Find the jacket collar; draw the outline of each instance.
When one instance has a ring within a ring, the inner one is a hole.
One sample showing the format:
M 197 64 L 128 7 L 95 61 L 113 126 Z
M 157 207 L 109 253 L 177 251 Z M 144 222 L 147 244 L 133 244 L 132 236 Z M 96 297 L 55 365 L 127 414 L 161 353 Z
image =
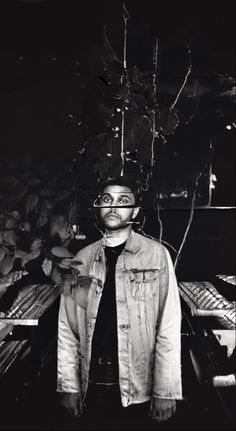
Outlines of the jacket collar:
M 132 253 L 137 253 L 140 249 L 140 240 L 137 233 L 132 230 L 128 239 L 126 243 L 125 250 L 126 250 Z
M 137 253 L 139 251 L 140 247 L 140 241 L 138 237 L 138 234 L 132 230 L 131 231 L 130 235 L 126 242 L 126 244 L 124 249 L 129 252 L 133 253 Z M 103 255 L 104 249 L 106 245 L 104 236 L 99 242 L 97 252 L 95 256 L 95 260 L 101 260 Z

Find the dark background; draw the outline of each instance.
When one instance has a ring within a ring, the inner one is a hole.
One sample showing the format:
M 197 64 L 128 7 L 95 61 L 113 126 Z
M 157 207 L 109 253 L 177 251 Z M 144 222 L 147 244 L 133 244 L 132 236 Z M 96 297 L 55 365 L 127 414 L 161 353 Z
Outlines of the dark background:
M 161 99 L 171 104 L 177 95 L 187 71 L 187 45 L 191 51 L 192 70 L 177 107 L 184 120 L 162 147 L 162 158 L 157 161 L 164 179 L 178 179 L 190 175 L 195 162 L 208 161 L 208 169 L 201 185 L 202 195 L 194 212 L 194 217 L 183 248 L 176 272 L 178 280 L 213 280 L 216 274 L 235 274 L 235 0 L 126 0 L 125 4 L 129 14 L 127 48 L 128 68 L 137 65 L 141 71 L 153 71 L 152 52 L 156 37 L 159 43 L 158 64 L 158 90 Z M 3 176 L 9 173 L 16 178 L 25 155 L 34 157 L 34 165 L 40 170 L 46 159 L 53 172 L 64 171 L 61 166 L 76 157 L 83 144 L 83 138 L 79 129 L 68 120 L 70 115 L 76 116 L 82 114 L 94 134 L 102 130 L 98 109 L 101 85 L 101 58 L 104 53 L 102 35 L 105 24 L 109 41 L 119 58 L 123 60 L 123 33 L 122 0 L 63 0 L 1 0 L 0 5 L 0 160 L 0 197 Z M 1 393 L 2 412 L 0 421 L 9 430 L 13 422 L 19 430 L 24 423 L 27 429 L 48 425 L 49 417 L 54 425 L 57 418 L 57 405 L 54 413 L 56 370 L 56 342 L 53 348 L 53 361 L 41 374 L 41 389 L 36 384 L 32 394 L 26 385 L 20 398 L 8 403 L 8 393 L 22 391 L 22 383 L 26 377 L 26 383 L 31 370 L 26 360 L 26 370 L 16 368 L 12 380 L 7 379 Z M 160 214 L 163 230 L 163 239 L 174 260 L 182 242 L 190 216 L 190 202 L 183 204 L 180 199 L 168 199 L 162 203 Z M 93 210 L 86 199 L 81 204 L 80 231 L 86 235 L 86 240 L 74 241 L 74 251 L 97 239 L 100 235 L 94 224 Z M 145 198 L 145 211 L 146 221 L 143 231 L 159 239 L 161 227 L 157 212 L 154 208 L 152 190 Z M 182 412 L 181 422 L 186 421 L 186 429 L 197 426 L 202 420 L 187 406 L 188 412 Z M 193 411 L 201 404 L 201 396 L 192 389 L 192 379 L 188 376 L 189 364 L 184 364 L 183 370 L 188 372 L 183 380 L 190 389 L 191 399 L 196 400 Z M 42 326 L 38 341 L 45 340 L 45 328 L 54 328 L 56 319 L 54 314 L 51 321 Z M 209 428 L 218 427 L 217 418 L 221 411 L 217 404 L 214 408 L 214 419 Z M 84 167 L 83 180 L 90 190 L 90 176 Z M 209 184 L 211 172 L 216 176 L 215 188 L 210 191 Z M 88 155 L 88 163 L 94 164 L 93 147 Z M 184 122 L 192 117 L 188 125 Z
M 235 0 L 180 1 L 128 0 L 124 3 L 131 17 L 128 23 L 127 56 L 128 68 L 136 64 L 143 72 L 152 70 L 152 51 L 156 37 L 159 42 L 159 90 L 162 98 L 173 102 L 187 72 L 187 45 L 191 50 L 192 71 L 178 106 L 180 114 L 192 113 L 193 118 L 191 122 L 176 129 L 175 133 L 168 136 L 163 152 L 161 167 L 164 177 L 177 176 L 187 168 L 191 169 L 192 160 L 200 158 L 212 159 L 209 167 L 216 176 L 215 188 L 209 192 L 209 176 L 206 175 L 200 207 L 195 213 L 193 225 L 183 252 L 181 263 L 185 271 L 180 270 L 180 275 L 193 276 L 196 272 L 196 260 L 203 272 L 234 272 L 234 210 L 229 209 L 235 205 Z M 121 0 L 75 1 L 32 0 L 28 1 L 2 1 L 0 7 L 0 129 L 1 155 L 19 161 L 23 154 L 32 154 L 42 158 L 73 158 L 83 144 L 83 137 L 68 121 L 68 115 L 84 112 L 95 134 L 100 126 L 97 110 L 101 69 L 100 59 L 103 53 L 102 34 L 105 24 L 109 42 L 122 61 L 123 55 L 123 31 L 122 4 Z M 163 203 L 164 239 L 179 248 L 189 217 L 189 201 L 186 209 L 178 209 L 179 203 L 177 199 L 173 204 Z M 147 216 L 146 231 L 154 236 L 160 235 L 156 212 L 152 212 L 153 202 L 147 199 Z M 84 220 L 84 228 L 89 243 L 96 235 L 91 229 L 91 220 Z M 194 88 L 198 96 L 193 98 Z M 213 149 L 210 154 L 210 143 Z
M 105 24 L 109 41 L 119 58 L 123 60 L 123 35 L 122 0 L 76 1 L 14 1 L 1 1 L 0 12 L 0 132 L 1 154 L 11 154 L 14 158 L 26 151 L 38 154 L 74 154 L 82 146 L 83 136 L 71 126 L 68 120 L 70 114 L 84 113 L 91 129 L 96 133 L 99 128 L 98 104 L 101 69 L 100 60 L 103 52 L 102 33 Z M 188 1 L 127 0 L 125 4 L 130 16 L 128 23 L 127 60 L 129 67 L 135 65 L 144 71 L 153 71 L 152 52 L 156 37 L 159 42 L 158 67 L 160 96 L 165 100 L 173 102 L 187 72 L 187 45 L 191 50 L 192 71 L 178 105 L 180 115 L 188 117 L 193 114 L 192 122 L 188 125 L 177 128 L 174 134 L 169 136 L 164 151 L 163 161 L 164 171 L 173 162 L 174 170 L 178 171 L 178 164 L 185 169 L 191 154 L 209 156 L 210 141 L 213 146 L 212 170 L 218 181 L 212 197 L 211 206 L 235 206 L 234 170 L 235 147 L 234 143 L 235 119 L 235 84 L 234 80 L 235 70 L 235 1 L 209 0 L 204 2 Z M 180 153 L 179 162 L 172 158 Z M 201 202 L 208 203 L 208 195 Z M 194 87 L 198 97 L 193 98 Z M 225 128 L 231 125 L 231 131 Z

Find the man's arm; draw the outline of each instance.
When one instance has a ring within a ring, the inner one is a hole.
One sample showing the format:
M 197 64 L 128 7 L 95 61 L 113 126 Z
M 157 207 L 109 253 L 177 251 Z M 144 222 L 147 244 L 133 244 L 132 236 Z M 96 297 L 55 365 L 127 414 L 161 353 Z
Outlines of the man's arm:
M 176 400 L 182 399 L 181 359 L 181 312 L 179 291 L 175 274 L 171 258 L 167 249 L 163 248 L 163 257 L 162 272 L 160 276 L 159 312 L 157 330 L 155 353 L 155 362 L 153 386 L 153 397 L 152 416 L 161 421 L 167 419 L 172 416 L 176 408 Z
M 79 417 L 82 412 L 82 401 L 80 392 L 78 375 L 79 361 L 79 340 L 76 334 L 76 324 L 75 305 L 73 299 L 68 296 L 61 295 L 58 324 L 58 345 L 57 384 L 57 390 L 61 396 L 61 403 L 71 415 Z

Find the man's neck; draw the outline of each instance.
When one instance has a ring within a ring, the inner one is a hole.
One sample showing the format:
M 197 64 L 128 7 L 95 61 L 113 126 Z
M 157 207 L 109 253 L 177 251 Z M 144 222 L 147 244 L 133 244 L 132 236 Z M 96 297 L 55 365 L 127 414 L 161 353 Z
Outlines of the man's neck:
M 128 228 L 117 230 L 106 230 L 104 237 L 106 246 L 111 247 L 113 247 L 121 244 L 127 240 L 129 238 L 132 228 L 131 226 L 126 227 Z

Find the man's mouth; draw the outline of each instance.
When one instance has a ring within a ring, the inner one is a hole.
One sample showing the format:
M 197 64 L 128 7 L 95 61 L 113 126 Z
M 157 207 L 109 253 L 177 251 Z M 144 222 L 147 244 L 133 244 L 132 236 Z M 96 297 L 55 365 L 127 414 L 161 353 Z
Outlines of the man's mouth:
M 118 218 L 119 220 L 119 215 L 118 215 L 114 213 L 109 213 L 104 217 L 107 218 Z

